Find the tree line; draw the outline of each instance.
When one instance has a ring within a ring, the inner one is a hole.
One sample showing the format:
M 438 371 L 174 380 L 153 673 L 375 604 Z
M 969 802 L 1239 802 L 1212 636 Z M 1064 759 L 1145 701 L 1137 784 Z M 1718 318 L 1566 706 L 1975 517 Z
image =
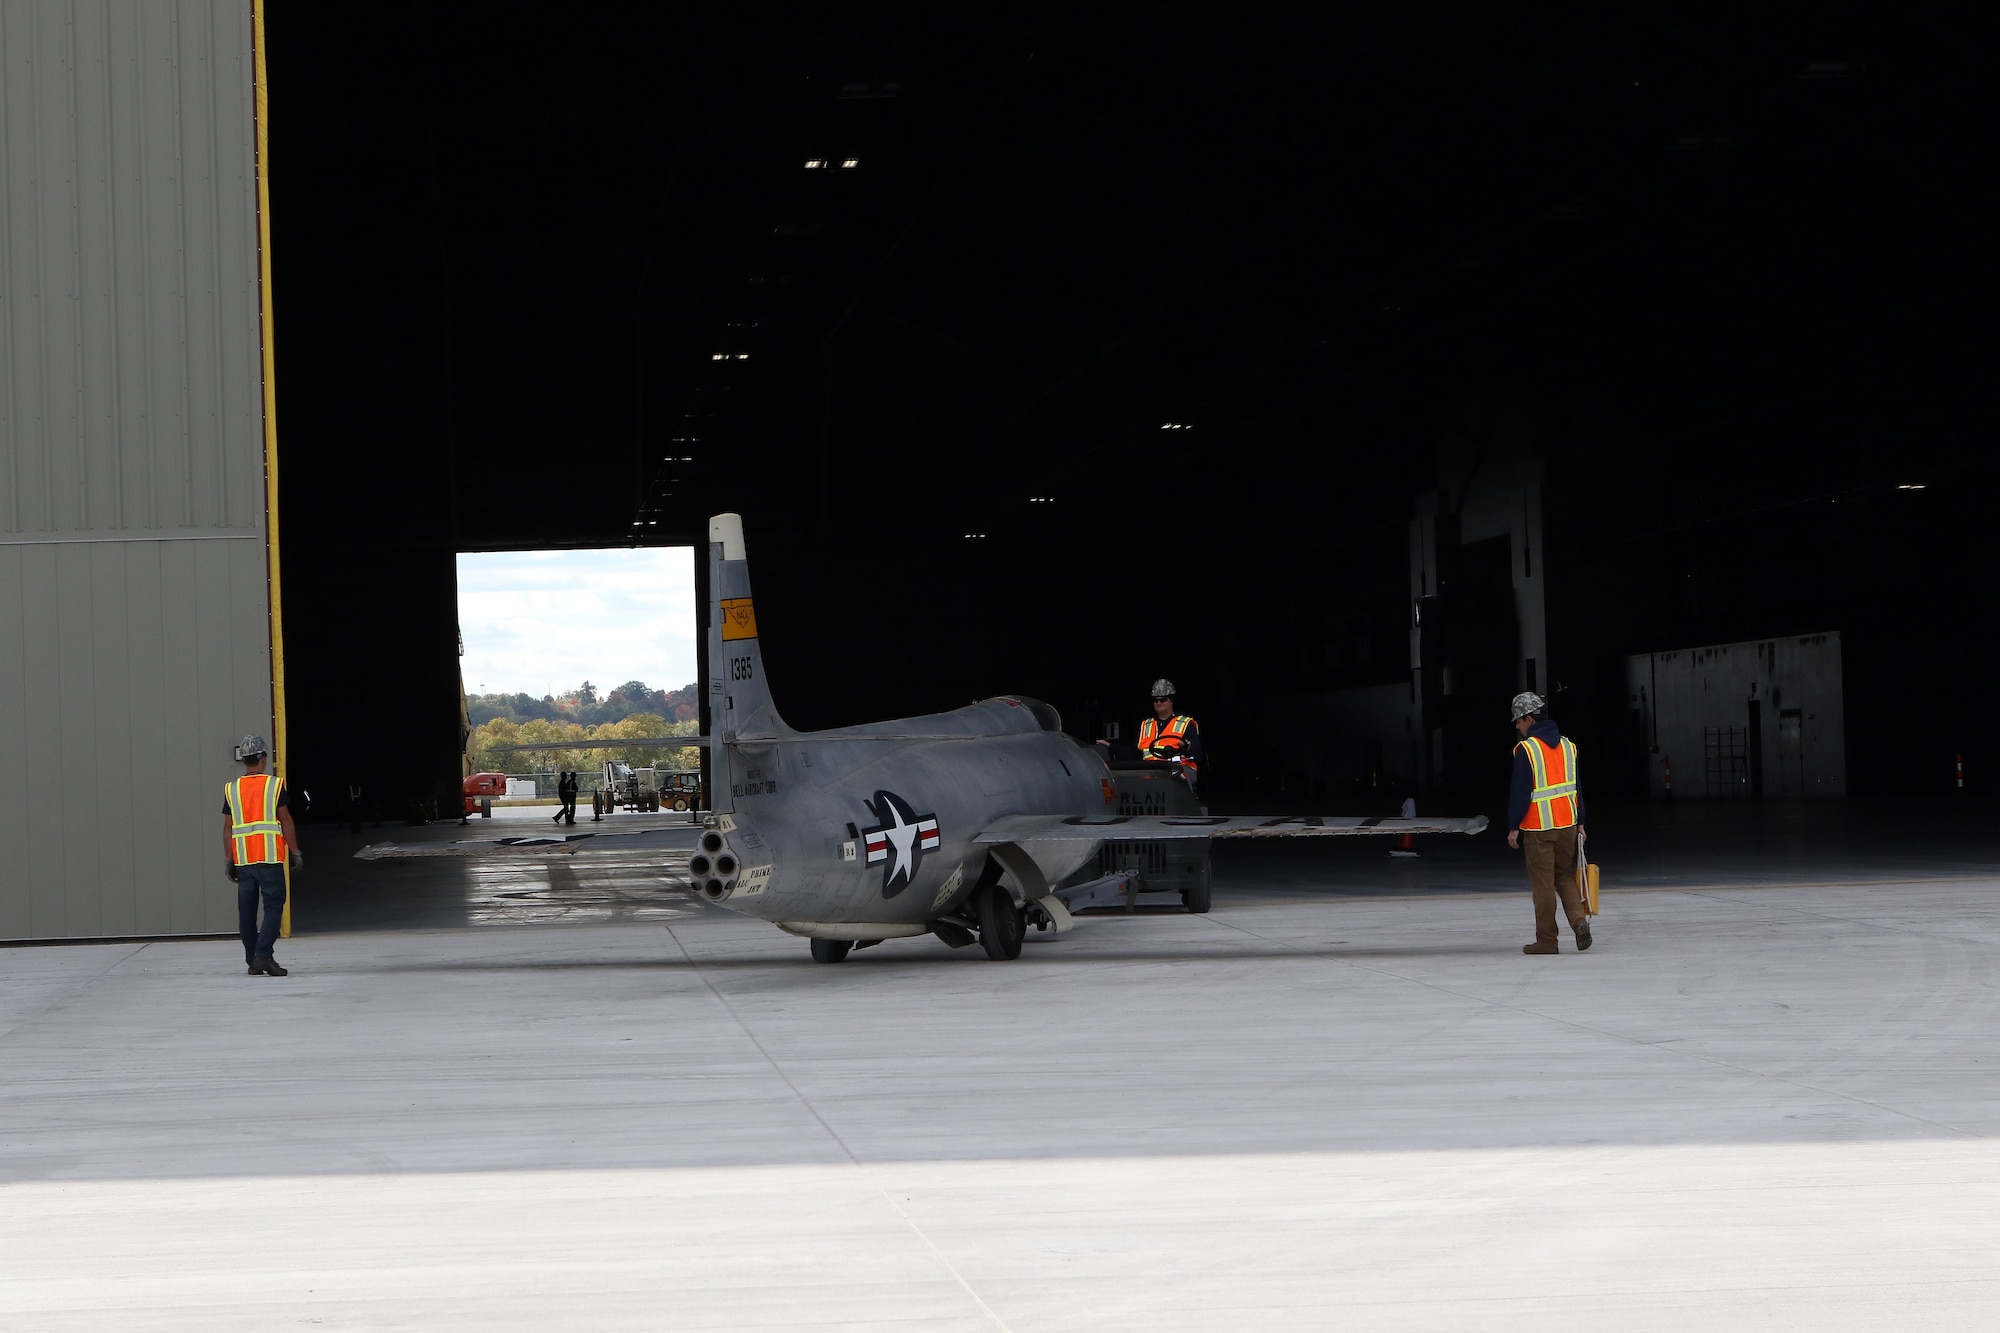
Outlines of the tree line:
M 604 761 L 618 760 L 636 767 L 689 770 L 699 768 L 699 749 L 618 745 L 619 738 L 694 735 L 699 731 L 697 718 L 671 722 L 658 713 L 637 712 L 617 720 L 586 726 L 581 723 L 534 718 L 518 723 L 506 718 L 492 718 L 472 728 L 467 744 L 473 771 L 521 775 L 564 771 L 595 772 Z M 574 746 L 555 750 L 525 751 L 502 748 L 517 744 L 544 744 L 575 741 Z
M 655 690 L 642 681 L 632 679 L 601 697 L 590 681 L 559 695 L 545 695 L 538 699 L 526 693 L 467 695 L 468 723 L 476 728 L 495 720 L 505 720 L 517 725 L 540 721 L 589 727 L 620 723 L 637 714 L 651 714 L 670 722 L 688 722 L 698 718 L 698 688 L 693 682 L 675 691 Z

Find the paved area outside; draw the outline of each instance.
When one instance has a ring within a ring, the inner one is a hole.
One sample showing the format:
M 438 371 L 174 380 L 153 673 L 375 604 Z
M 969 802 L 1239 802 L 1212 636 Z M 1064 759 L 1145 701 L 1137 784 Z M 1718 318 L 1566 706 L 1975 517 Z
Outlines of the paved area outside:
M 892 942 L 831 968 L 808 963 L 803 942 L 657 887 L 644 904 L 565 914 L 551 867 L 510 872 L 558 902 L 529 924 L 317 931 L 280 947 L 292 977 L 247 979 L 224 942 L 0 949 L 0 1327 L 15 1328 L 1009 1328 L 1966 1328 L 2000 1317 L 2000 876 L 1955 864 L 1886 869 L 1837 859 L 1761 888 L 1749 863 L 1725 886 L 1613 891 L 1591 953 L 1526 959 L 1527 896 L 1467 858 L 1486 889 L 1453 888 L 1446 857 L 1422 862 L 1443 883 L 1397 892 L 1390 864 L 1355 850 L 1338 895 L 1285 858 L 1223 865 L 1212 916 L 1104 914 L 1004 965 L 927 941 Z M 425 901 L 477 904 L 460 880 Z M 578 895 L 625 874 L 579 870 Z

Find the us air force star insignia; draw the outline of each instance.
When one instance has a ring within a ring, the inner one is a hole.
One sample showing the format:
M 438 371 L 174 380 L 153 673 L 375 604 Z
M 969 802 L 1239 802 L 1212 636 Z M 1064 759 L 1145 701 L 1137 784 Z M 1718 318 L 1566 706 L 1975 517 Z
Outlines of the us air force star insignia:
M 940 839 L 936 814 L 918 816 L 910 804 L 895 794 L 878 790 L 868 806 L 879 822 L 875 827 L 863 830 L 867 866 L 886 862 L 882 891 L 886 898 L 894 897 L 911 884 L 924 854 L 938 850 Z

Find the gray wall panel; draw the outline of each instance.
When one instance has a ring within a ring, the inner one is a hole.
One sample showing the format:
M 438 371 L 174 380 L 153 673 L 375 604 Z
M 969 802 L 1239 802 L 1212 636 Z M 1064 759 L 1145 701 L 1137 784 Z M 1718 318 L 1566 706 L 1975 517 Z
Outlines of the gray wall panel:
M 32 784 L 30 817 L 25 842 L 27 883 L 22 886 L 30 905 L 31 936 L 63 935 L 65 910 L 62 853 L 66 821 L 55 779 L 63 734 L 58 705 L 60 672 L 56 620 L 56 574 L 58 546 L 18 547 L 24 610 L 24 669 L 22 685 L 26 743 L 17 761 Z
M 246 730 L 272 734 L 265 533 L 260 309 L 258 305 L 251 22 L 248 0 L 0 0 L 0 536 L 0 828 L 20 851 L 0 861 L 0 938 L 233 931 L 235 894 L 220 872 L 220 783 L 230 775 L 229 745 Z M 58 798 L 102 791 L 109 776 L 119 796 L 110 802 Z
M 103 817 L 93 798 L 100 772 L 92 679 L 98 646 L 93 640 L 90 610 L 90 544 L 72 543 L 49 547 L 55 556 L 54 607 L 56 676 L 47 699 L 54 704 L 59 729 L 54 760 L 59 786 L 46 803 L 54 822 L 66 833 L 58 866 L 65 907 L 59 933 L 68 937 L 121 933 L 106 927 L 100 909 L 99 838 L 95 824 Z M 80 805 L 88 812 L 72 826 L 71 811 Z
M 135 933 L 140 921 L 131 823 L 126 813 L 131 782 L 126 756 L 130 731 L 129 680 L 134 658 L 126 584 L 130 543 L 95 543 L 74 547 L 88 562 L 91 663 L 85 702 L 92 734 L 90 752 L 94 757 L 91 791 L 98 793 L 98 821 L 92 842 L 97 853 L 96 881 L 100 921 L 121 923 L 115 933 Z
M 227 750 L 218 753 L 207 748 L 198 713 L 189 703 L 198 696 L 198 633 L 194 614 L 195 550 L 203 543 L 165 542 L 159 544 L 162 621 L 162 689 L 170 705 L 161 713 L 162 743 L 175 772 L 174 788 L 193 788 L 198 798 L 195 809 L 184 807 L 178 790 L 161 805 L 169 853 L 165 866 L 171 912 L 176 921 L 201 920 L 205 912 L 199 868 L 204 866 L 215 876 L 220 855 L 219 815 L 208 813 L 220 804 L 218 767 L 226 766 Z M 205 790 L 217 793 L 212 802 L 200 794 Z
M 25 619 L 22 591 L 20 548 L 0 548 L 0 844 L 14 851 L 8 859 L 19 867 L 26 852 L 31 811 L 40 801 L 31 802 L 32 788 L 25 765 L 17 758 L 26 754 Z M 24 876 L 0 868 L 0 939 L 26 938 L 30 933 L 30 911 Z M 21 892 L 10 891 L 10 878 L 21 883 Z
M 125 812 L 131 858 L 127 871 L 133 878 L 135 923 L 133 934 L 152 934 L 173 932 L 175 916 L 164 850 L 167 846 L 166 794 L 183 780 L 181 766 L 171 763 L 165 739 L 167 637 L 162 609 L 160 554 L 165 543 L 100 543 L 100 549 L 122 551 L 125 559 L 126 634 L 131 643 L 147 645 L 157 654 L 154 663 L 137 660 L 128 675 L 125 704 L 128 721 L 124 754 L 133 798 Z

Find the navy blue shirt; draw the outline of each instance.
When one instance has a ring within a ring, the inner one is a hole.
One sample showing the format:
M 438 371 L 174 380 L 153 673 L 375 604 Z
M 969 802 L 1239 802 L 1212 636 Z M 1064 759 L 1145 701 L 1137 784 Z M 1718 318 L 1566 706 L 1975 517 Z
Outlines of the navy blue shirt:
M 1518 743 L 1515 748 L 1508 821 L 1510 829 L 1520 828 L 1528 813 L 1535 784 L 1532 764 Z M 1542 718 L 1531 725 L 1527 736 L 1543 741 L 1552 748 L 1559 747 L 1561 735 L 1558 725 L 1551 718 Z M 1578 825 L 1584 823 L 1584 803 L 1580 783 L 1574 798 Z

